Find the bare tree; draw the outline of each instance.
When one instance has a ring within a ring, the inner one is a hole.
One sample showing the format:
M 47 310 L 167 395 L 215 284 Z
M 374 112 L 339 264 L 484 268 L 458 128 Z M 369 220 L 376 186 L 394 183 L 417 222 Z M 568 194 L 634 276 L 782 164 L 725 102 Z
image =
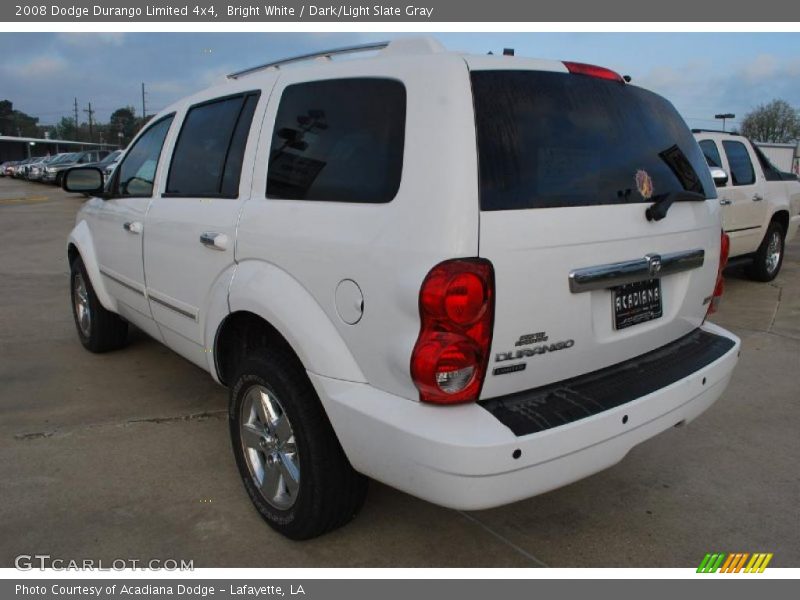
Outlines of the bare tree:
M 800 139 L 800 113 L 784 100 L 776 99 L 766 104 L 760 105 L 746 115 L 742 122 L 741 132 L 748 137 L 759 142 L 768 142 L 785 143 Z

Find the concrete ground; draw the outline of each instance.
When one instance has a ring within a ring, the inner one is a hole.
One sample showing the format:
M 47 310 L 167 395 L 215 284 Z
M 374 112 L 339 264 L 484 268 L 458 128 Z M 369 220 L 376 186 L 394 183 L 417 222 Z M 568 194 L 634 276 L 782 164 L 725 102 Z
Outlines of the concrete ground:
M 65 239 L 83 199 L 52 187 L 0 178 L 0 404 L 0 566 L 11 566 L 17 554 L 46 554 L 67 559 L 164 558 L 193 559 L 196 567 L 449 566 L 512 567 L 692 567 L 709 551 L 774 552 L 773 566 L 800 566 L 800 393 L 800 239 L 789 248 L 782 273 L 773 284 L 753 283 L 736 270 L 728 272 L 722 310 L 714 320 L 743 338 L 741 361 L 725 397 L 690 426 L 671 430 L 635 448 L 619 465 L 568 487 L 503 508 L 467 513 L 440 508 L 372 482 L 364 511 L 349 526 L 310 542 L 293 543 L 272 532 L 250 505 L 232 460 L 225 417 L 227 394 L 208 375 L 142 334 L 134 333 L 128 348 L 114 354 L 92 355 L 79 346 L 69 307 Z

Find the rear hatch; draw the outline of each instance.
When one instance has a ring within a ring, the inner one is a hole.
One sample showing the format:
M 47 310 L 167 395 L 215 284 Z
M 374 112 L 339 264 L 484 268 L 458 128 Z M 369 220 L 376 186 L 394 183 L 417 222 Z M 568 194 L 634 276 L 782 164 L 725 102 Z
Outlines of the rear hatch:
M 719 259 L 720 227 L 718 202 L 705 201 L 717 195 L 701 152 L 686 124 L 669 102 L 655 94 L 616 79 L 572 73 L 561 63 L 536 64 L 535 70 L 520 68 L 501 70 L 487 59 L 474 59 L 470 64 L 476 120 L 481 208 L 479 254 L 495 265 L 496 305 L 491 356 L 481 398 L 489 398 L 540 386 L 593 371 L 652 351 L 696 329 L 703 322 L 715 282 Z M 654 201 L 674 192 L 676 200 L 662 220 L 649 221 L 644 214 Z

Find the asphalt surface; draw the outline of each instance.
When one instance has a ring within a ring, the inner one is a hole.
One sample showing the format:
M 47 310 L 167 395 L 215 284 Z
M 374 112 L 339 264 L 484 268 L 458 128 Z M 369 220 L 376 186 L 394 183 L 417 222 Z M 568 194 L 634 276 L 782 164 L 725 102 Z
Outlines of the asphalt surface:
M 362 514 L 348 526 L 311 542 L 291 542 L 272 532 L 251 507 L 232 460 L 225 417 L 227 393 L 205 373 L 137 331 L 126 350 L 97 356 L 83 350 L 75 333 L 69 305 L 65 240 L 83 199 L 48 186 L 0 178 L 0 413 L 0 566 L 9 567 L 18 554 L 45 554 L 66 559 L 193 559 L 195 567 L 446 567 L 693 567 L 710 551 L 774 552 L 772 566 L 800 566 L 800 268 L 800 239 L 789 246 L 781 275 L 771 284 L 750 282 L 738 269 L 728 269 L 722 309 L 714 320 L 743 338 L 741 359 L 728 392 L 707 412 L 687 427 L 673 429 L 638 446 L 617 466 L 560 490 L 498 509 L 467 513 L 440 508 L 373 482 Z

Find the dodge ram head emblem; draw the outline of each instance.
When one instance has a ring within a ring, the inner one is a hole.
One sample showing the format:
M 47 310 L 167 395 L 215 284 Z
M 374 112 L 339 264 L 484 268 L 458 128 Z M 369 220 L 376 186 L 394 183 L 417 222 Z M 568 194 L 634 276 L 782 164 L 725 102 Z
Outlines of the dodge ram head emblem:
M 636 188 L 640 194 L 645 200 L 649 200 L 653 195 L 654 191 L 654 187 L 652 179 L 646 171 L 640 169 L 636 171 L 635 178 Z
M 660 272 L 662 267 L 661 256 L 657 254 L 649 254 L 645 256 L 648 263 L 648 272 L 651 277 L 656 277 Z

